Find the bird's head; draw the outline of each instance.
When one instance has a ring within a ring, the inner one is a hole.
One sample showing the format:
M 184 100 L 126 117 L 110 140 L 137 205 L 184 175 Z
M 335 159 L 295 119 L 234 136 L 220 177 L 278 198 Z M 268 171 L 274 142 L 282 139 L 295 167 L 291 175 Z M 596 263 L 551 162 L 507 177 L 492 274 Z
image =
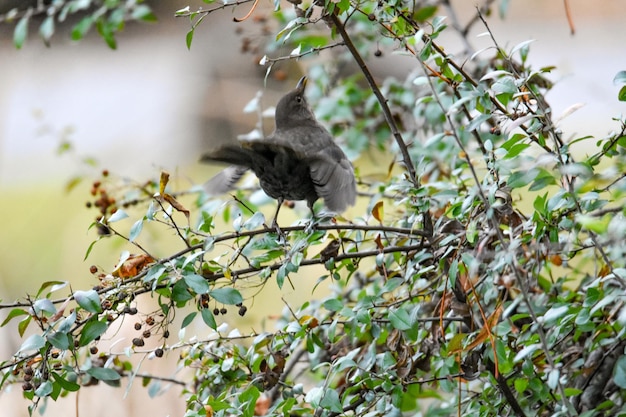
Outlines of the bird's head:
M 307 77 L 303 76 L 299 81 L 295 88 L 280 99 L 276 107 L 275 119 L 277 128 L 286 128 L 300 126 L 309 122 L 315 123 L 315 117 L 308 104 L 305 98 L 304 93 Z

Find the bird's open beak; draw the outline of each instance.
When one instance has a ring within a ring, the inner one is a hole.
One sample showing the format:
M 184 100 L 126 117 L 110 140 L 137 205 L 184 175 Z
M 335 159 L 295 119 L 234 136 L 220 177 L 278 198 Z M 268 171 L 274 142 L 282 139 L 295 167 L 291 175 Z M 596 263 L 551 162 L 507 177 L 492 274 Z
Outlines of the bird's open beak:
M 303 76 L 299 81 L 296 87 L 296 90 L 300 91 L 304 91 L 307 81 L 307 77 L 305 76 Z

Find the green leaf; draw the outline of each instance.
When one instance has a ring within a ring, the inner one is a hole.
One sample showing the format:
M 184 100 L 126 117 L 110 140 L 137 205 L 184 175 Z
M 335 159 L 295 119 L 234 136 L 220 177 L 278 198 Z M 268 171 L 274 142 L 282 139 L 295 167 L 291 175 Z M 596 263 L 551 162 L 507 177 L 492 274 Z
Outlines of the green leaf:
M 145 219 L 140 219 L 134 223 L 130 230 L 129 237 L 129 242 L 133 242 L 138 237 L 142 230 L 143 226 L 143 220 Z
M 582 214 L 576 216 L 576 222 L 580 225 L 585 229 L 596 233 L 601 234 L 605 233 L 608 229 L 609 224 L 611 220 L 612 216 L 604 216 L 599 218 L 595 216 Z
M 53 35 L 55 26 L 54 25 L 54 17 L 55 16 L 51 15 L 44 19 L 44 20 L 40 26 L 39 31 L 39 32 L 41 36 L 47 44 L 52 35 Z
M 78 391 L 80 389 L 80 385 L 74 382 L 69 381 L 63 378 L 62 376 L 55 372 L 51 372 L 52 377 L 55 382 L 56 383 L 60 385 L 61 387 L 67 391 L 74 392 Z
M 623 71 L 619 71 L 615 76 L 613 80 L 613 84 L 616 85 L 626 84 L 626 71 L 622 70 Z
M 29 315 L 19 322 L 18 327 L 18 332 L 21 338 L 22 337 L 23 337 L 25 332 L 28 327 L 28 326 L 32 320 L 32 316 Z
M 222 288 L 217 288 L 210 291 L 209 295 L 217 301 L 217 302 L 229 305 L 235 305 L 243 302 L 243 298 L 240 292 L 234 288 L 228 287 Z
M 50 299 L 46 298 L 42 299 L 40 299 L 36 300 L 33 304 L 33 309 L 38 316 L 42 312 L 50 314 L 48 315 L 53 315 L 57 312 L 56 308 Z
M 183 320 L 181 325 L 181 329 L 186 327 L 193 322 L 197 314 L 197 312 L 192 312 L 186 316 Z
M 210 287 L 206 279 L 199 275 L 195 274 L 187 274 L 183 275 L 183 279 L 188 286 L 190 288 L 197 294 L 204 294 L 209 293 Z
M 98 321 L 96 315 L 85 324 L 85 325 L 80 334 L 79 346 L 85 346 L 92 341 L 103 334 L 107 330 L 108 326 L 106 322 L 102 321 Z
M 14 46 L 18 49 L 21 49 L 27 37 L 28 31 L 28 26 L 30 15 L 26 14 L 28 15 L 23 16 L 17 24 L 14 30 L 13 39 Z
M 388 315 L 390 321 L 393 327 L 399 330 L 407 330 L 412 328 L 412 322 L 410 318 L 409 314 L 405 309 L 400 308 L 400 309 L 391 310 Z
M 136 5 L 131 15 L 133 19 L 142 21 L 147 22 L 156 22 L 157 20 L 156 16 L 153 13 L 149 6 L 141 4 L 140 5 Z
M 39 396 L 40 397 L 46 397 L 50 395 L 53 391 L 53 385 L 51 381 L 47 380 L 42 383 L 35 391 L 35 395 Z
M 327 310 L 335 312 L 338 311 L 342 310 L 344 306 L 343 302 L 337 299 L 328 299 L 324 301 L 323 305 Z
M 119 221 L 129 217 L 127 213 L 123 210 L 119 209 L 109 217 L 108 222 L 109 223 L 111 223 Z
M 38 350 L 44 347 L 46 342 L 42 336 L 38 334 L 33 334 L 26 339 L 22 344 L 18 352 L 23 352 L 27 351 Z
M 71 37 L 72 40 L 77 41 L 82 39 L 90 29 L 92 26 L 94 21 L 91 16 L 87 16 L 81 20 L 72 28 Z
M 55 332 L 47 337 L 48 342 L 49 342 L 55 347 L 62 350 L 66 350 L 70 348 L 71 339 L 67 333 L 59 332 Z
M 75 322 L 77 317 L 76 312 L 76 310 L 73 310 L 71 314 L 67 317 L 63 319 L 63 320 L 57 329 L 57 331 L 65 333 L 68 333 L 71 329 Z
M 96 367 L 86 369 L 86 373 L 96 379 L 103 381 L 115 381 L 121 378 L 120 374 L 116 371 L 112 369 L 108 368 Z
M 620 90 L 618 94 L 618 100 L 623 102 L 626 101 L 626 86 L 623 86 Z
M 29 313 L 28 312 L 24 310 L 19 308 L 16 308 L 11 310 L 5 319 L 0 326 L 1 327 L 3 327 L 10 322 L 13 318 L 18 317 L 24 315 L 28 315 Z
M 113 28 L 115 27 L 115 23 L 111 24 L 107 22 L 102 19 L 98 19 L 96 23 L 96 27 L 98 32 L 105 41 L 110 48 L 114 50 L 116 49 L 116 42 L 114 36 Z
M 329 389 L 324 390 L 324 394 L 320 402 L 320 407 L 324 408 L 337 413 L 342 413 L 343 411 L 340 400 L 338 391 L 334 389 Z
M 102 311 L 99 294 L 95 290 L 91 290 L 85 291 L 79 290 L 75 291 L 73 295 L 75 300 L 81 308 L 91 313 L 99 313 Z
M 423 22 L 435 15 L 438 9 L 438 7 L 433 5 L 428 6 L 422 7 L 415 11 L 413 15 L 414 20 L 418 22 Z
M 211 328 L 215 330 L 217 329 L 217 324 L 214 316 L 211 310 L 207 308 L 201 310 L 201 316 L 205 324 Z
M 172 294 L 171 296 L 172 300 L 180 306 L 184 305 L 188 301 L 193 298 L 193 295 L 189 292 L 187 283 L 183 280 L 178 280 L 174 285 L 172 289 Z
M 50 288 L 49 293 L 56 291 L 65 287 L 68 285 L 68 281 L 62 281 L 55 280 L 51 281 L 47 281 L 42 284 L 39 289 L 36 296 L 38 298 L 46 289 Z
M 190 50 L 193 39 L 194 33 L 194 29 L 192 29 L 187 33 L 186 38 L 186 45 L 188 49 L 189 50 Z
M 243 228 L 247 230 L 254 230 L 265 222 L 265 218 L 262 212 L 257 212 L 243 224 Z
M 493 117 L 491 114 L 482 114 L 477 117 L 471 120 L 466 129 L 469 132 L 476 130 L 479 126 L 485 122 Z

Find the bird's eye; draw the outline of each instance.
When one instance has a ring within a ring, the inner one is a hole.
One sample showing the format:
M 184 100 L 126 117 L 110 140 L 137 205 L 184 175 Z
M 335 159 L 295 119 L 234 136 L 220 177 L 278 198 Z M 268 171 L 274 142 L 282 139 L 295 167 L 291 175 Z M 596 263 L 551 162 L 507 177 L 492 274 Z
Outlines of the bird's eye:
M 298 96 L 295 97 L 297 103 L 301 103 L 302 101 L 302 97 L 298 95 Z

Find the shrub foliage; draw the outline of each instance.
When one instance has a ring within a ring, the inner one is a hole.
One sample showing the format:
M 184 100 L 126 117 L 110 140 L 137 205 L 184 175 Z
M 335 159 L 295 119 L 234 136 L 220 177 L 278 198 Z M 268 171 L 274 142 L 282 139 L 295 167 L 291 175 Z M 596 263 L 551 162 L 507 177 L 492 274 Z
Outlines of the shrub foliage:
M 266 43 L 243 38 L 244 50 L 263 48 L 261 63 L 272 77 L 285 61 L 328 56 L 309 66 L 310 96 L 319 117 L 354 159 L 369 151 L 393 161 L 376 175 L 365 175 L 357 168 L 361 205 L 348 216 L 311 224 L 307 219 L 284 226 L 280 237 L 257 208 L 258 192 L 246 189 L 216 201 L 201 195 L 188 206 L 168 184 L 168 175 L 133 186 L 106 172 L 94 186 L 99 220 L 93 224 L 102 237 L 126 241 L 127 249 L 110 272 L 92 267 L 98 285 L 91 289 L 70 291 L 66 282 L 47 282 L 30 298 L 0 305 L 7 323 L 16 321 L 24 343 L 12 358 L 1 358 L 2 387 L 20 383 L 32 411 L 46 399 L 55 399 L 98 382 L 119 385 L 142 370 L 135 355 L 174 355 L 189 372 L 179 382 L 187 402 L 186 416 L 316 415 L 529 416 L 622 415 L 626 394 L 624 290 L 626 286 L 624 196 L 626 189 L 626 121 L 612 119 L 613 131 L 602 138 L 564 136 L 544 96 L 551 89 L 550 68 L 533 68 L 528 61 L 530 41 L 505 50 L 492 35 L 485 18 L 495 3 L 487 0 L 464 25 L 447 2 L 374 1 L 276 2 L 274 12 L 258 11 L 257 1 L 241 0 L 179 10 L 176 16 L 191 23 L 186 46 L 192 47 L 194 33 L 220 9 L 235 9 L 235 24 L 254 16 L 272 36 Z M 115 46 L 113 35 L 125 20 L 153 20 L 149 7 L 131 2 L 54 1 L 38 31 L 47 42 L 50 28 L 68 12 L 84 14 L 71 35 L 77 39 L 93 24 L 111 47 Z M 286 305 L 276 323 L 255 325 L 256 331 L 228 328 L 227 309 L 246 315 L 270 282 L 297 287 L 304 278 L 329 288 L 329 292 L 315 291 L 303 305 Z M 402 80 L 372 73 L 372 60 L 385 60 L 392 50 L 414 63 Z M 113 339 L 124 318 L 136 322 L 137 335 L 122 355 L 99 349 L 104 339 Z M 16 47 L 21 47 L 35 9 L 14 12 Z M 177 248 L 161 258 L 155 254 L 155 231 L 176 235 Z M 478 26 L 491 36 L 491 47 L 474 52 L 468 32 Z M 444 31 L 463 39 L 464 50 L 454 54 L 439 40 Z M 184 332 L 201 322 L 213 331 L 205 338 Z M 160 375 L 144 376 L 151 392 L 159 392 Z M 142 311 L 143 299 L 155 299 L 156 311 Z M 619 73 L 613 82 L 624 85 L 626 73 Z

